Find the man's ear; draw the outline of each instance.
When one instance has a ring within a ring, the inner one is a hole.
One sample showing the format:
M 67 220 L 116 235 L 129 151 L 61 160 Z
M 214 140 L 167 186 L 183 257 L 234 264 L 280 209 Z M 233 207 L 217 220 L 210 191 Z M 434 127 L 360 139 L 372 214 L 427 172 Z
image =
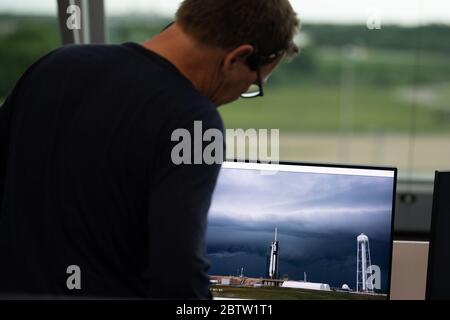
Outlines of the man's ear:
M 230 71 L 240 64 L 246 64 L 246 62 L 248 58 L 254 51 L 254 47 L 250 45 L 241 45 L 228 53 L 225 57 L 223 64 L 223 71 Z

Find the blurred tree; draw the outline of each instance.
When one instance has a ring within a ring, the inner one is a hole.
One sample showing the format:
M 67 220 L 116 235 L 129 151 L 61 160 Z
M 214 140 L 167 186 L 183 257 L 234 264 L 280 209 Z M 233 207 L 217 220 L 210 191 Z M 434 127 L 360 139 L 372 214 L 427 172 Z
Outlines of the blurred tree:
M 28 67 L 39 58 L 60 45 L 60 40 L 58 26 L 56 17 L 20 16 L 0 15 L 0 99 L 8 94 L 12 89 L 19 78 Z

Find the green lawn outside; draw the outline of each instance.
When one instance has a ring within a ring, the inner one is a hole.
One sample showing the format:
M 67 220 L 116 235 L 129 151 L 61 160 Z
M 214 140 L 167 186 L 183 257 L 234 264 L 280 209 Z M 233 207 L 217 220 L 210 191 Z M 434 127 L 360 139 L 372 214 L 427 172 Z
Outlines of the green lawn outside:
M 407 98 L 401 96 L 403 90 L 414 92 L 411 88 L 397 86 L 393 87 L 360 86 L 355 85 L 353 91 L 342 93 L 341 86 L 333 85 L 326 86 L 294 83 L 287 87 L 277 87 L 271 88 L 268 84 L 265 97 L 251 100 L 240 100 L 227 106 L 223 106 L 220 110 L 227 128 L 256 128 L 279 129 L 283 132 L 348 132 L 352 133 L 369 132 L 383 132 L 406 133 L 410 132 L 414 118 L 416 133 L 450 132 L 450 111 L 445 103 L 450 97 L 450 85 L 444 85 L 431 86 L 427 90 L 432 91 L 435 97 L 432 101 L 414 102 L 414 96 Z M 342 98 L 351 103 L 341 104 Z M 341 120 L 341 105 L 344 116 Z

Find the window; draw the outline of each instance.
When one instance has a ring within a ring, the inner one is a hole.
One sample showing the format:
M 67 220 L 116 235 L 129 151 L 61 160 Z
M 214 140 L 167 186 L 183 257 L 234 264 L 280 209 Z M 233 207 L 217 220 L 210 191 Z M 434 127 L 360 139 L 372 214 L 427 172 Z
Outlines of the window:
M 20 2 L 12 0 L 2 0 L 0 6 L 0 104 L 13 88 L 15 84 L 28 67 L 39 58 L 53 49 L 59 47 L 61 42 L 58 27 L 56 1 L 49 1 L 39 2 L 26 0 Z
M 283 65 L 274 73 L 265 88 L 266 97 L 254 100 L 241 100 L 220 110 L 227 128 L 253 128 L 280 129 L 280 158 L 286 160 L 396 166 L 400 168 L 400 177 L 407 177 L 432 179 L 434 170 L 448 168 L 450 164 L 450 65 L 447 58 L 450 51 L 450 6 L 443 0 L 424 1 L 350 0 L 337 2 L 330 0 L 291 0 L 302 21 L 302 30 L 297 39 L 304 52 L 292 62 Z M 180 1 L 133 1 L 105 0 L 110 43 L 118 43 L 131 40 L 141 42 L 157 33 L 171 20 Z

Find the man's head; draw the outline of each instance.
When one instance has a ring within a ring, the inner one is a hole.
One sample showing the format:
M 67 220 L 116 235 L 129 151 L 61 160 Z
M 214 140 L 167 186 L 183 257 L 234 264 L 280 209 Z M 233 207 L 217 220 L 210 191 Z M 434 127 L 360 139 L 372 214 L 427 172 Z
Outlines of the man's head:
M 197 74 L 187 75 L 201 91 L 207 95 L 217 106 L 237 100 L 253 84 L 258 83 L 258 75 L 262 83 L 266 79 L 283 58 L 293 57 L 298 51 L 293 39 L 299 27 L 299 21 L 288 0 L 184 0 L 176 13 L 176 21 L 172 31 L 172 37 L 181 32 L 193 42 L 196 50 L 184 58 L 186 60 L 192 59 L 191 70 L 197 56 L 201 62 L 201 66 L 196 66 Z M 190 61 L 179 61 L 178 66 L 183 69 L 182 65 L 188 66 Z M 178 43 L 183 42 L 180 35 Z M 187 66 L 185 73 L 190 73 Z M 179 55 L 178 60 L 182 59 Z

